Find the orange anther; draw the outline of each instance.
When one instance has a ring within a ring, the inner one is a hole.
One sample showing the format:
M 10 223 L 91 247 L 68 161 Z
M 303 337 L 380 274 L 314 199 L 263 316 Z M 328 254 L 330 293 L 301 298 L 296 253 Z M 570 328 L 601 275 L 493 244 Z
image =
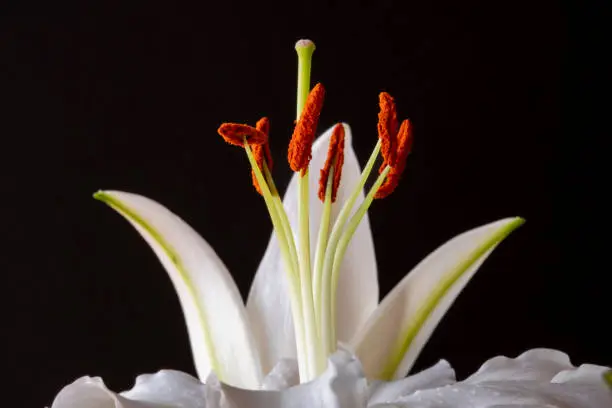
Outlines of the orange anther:
M 333 164 L 334 168 L 331 197 L 333 203 L 335 202 L 340 181 L 344 159 L 344 150 L 345 132 L 343 124 L 338 124 L 334 127 L 330 142 L 326 162 L 320 172 L 319 188 L 318 195 L 321 201 L 325 201 L 326 189 L 328 179 L 331 167 Z
M 223 138 L 227 142 L 234 145 L 240 146 L 244 146 L 244 138 L 246 138 L 249 145 L 260 145 L 266 143 L 267 137 L 265 133 L 258 129 L 244 124 L 228 123 L 224 123 L 219 127 L 218 132 Z
M 324 99 L 325 93 L 325 89 L 321 84 L 317 84 L 310 92 L 306 101 L 304 108 L 296 125 L 290 143 L 288 153 L 288 159 L 291 169 L 296 172 L 300 171 L 303 173 L 307 170 L 311 157 L 312 146 L 316 133 L 318 122 Z
M 268 118 L 264 117 L 257 122 L 256 129 L 264 133 L 266 137 L 266 142 L 262 144 L 252 146 L 252 152 L 258 167 L 264 176 L 265 178 L 265 174 L 263 166 L 264 160 L 268 169 L 272 172 L 273 162 L 269 146 L 269 129 L 270 127 Z M 260 195 L 263 195 L 255 174 L 255 170 L 252 170 L 252 179 L 254 187 Z
M 404 120 L 401 125 L 397 138 L 396 161 L 394 166 L 392 166 L 384 182 L 376 192 L 374 198 L 378 199 L 387 197 L 388 195 L 392 193 L 399 183 L 402 174 L 405 168 L 407 158 L 412 149 L 413 137 L 412 125 L 409 120 Z
M 383 166 L 388 165 L 394 166 L 396 157 L 396 138 L 398 130 L 398 125 L 397 114 L 394 100 L 386 91 L 379 94 L 379 101 L 380 111 L 378 117 L 378 134 L 381 141 L 381 153 L 384 161 Z

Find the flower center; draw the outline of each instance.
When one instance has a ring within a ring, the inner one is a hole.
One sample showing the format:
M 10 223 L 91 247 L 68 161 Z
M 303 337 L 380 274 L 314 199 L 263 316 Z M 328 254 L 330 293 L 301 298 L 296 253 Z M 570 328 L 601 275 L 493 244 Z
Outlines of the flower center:
M 393 99 L 388 93 L 381 93 L 378 132 L 379 139 L 364 168 L 360 179 L 343 203 L 336 203 L 344 159 L 345 127 L 341 124 L 336 125 L 331 136 L 326 163 L 320 173 L 318 197 L 323 203 L 323 207 L 313 266 L 311 262 L 309 220 L 309 168 L 314 140 L 325 94 L 323 86 L 319 83 L 310 91 L 310 77 L 312 57 L 315 47 L 311 40 L 299 40 L 296 45 L 298 62 L 297 121 L 289 147 L 288 161 L 298 180 L 298 212 L 297 235 L 293 230 L 272 177 L 272 160 L 269 148 L 269 120 L 262 118 L 255 127 L 231 123 L 223 123 L 217 132 L 229 143 L 244 147 L 252 169 L 253 184 L 265 201 L 281 251 L 287 278 L 295 333 L 299 372 L 302 382 L 310 381 L 325 370 L 327 357 L 336 350 L 336 295 L 342 261 L 352 238 L 374 199 L 388 196 L 397 186 L 412 144 L 412 128 L 406 119 L 399 128 Z M 383 162 L 376 180 L 359 207 L 354 208 L 378 157 L 382 152 Z M 332 226 L 331 207 L 340 204 L 341 209 Z

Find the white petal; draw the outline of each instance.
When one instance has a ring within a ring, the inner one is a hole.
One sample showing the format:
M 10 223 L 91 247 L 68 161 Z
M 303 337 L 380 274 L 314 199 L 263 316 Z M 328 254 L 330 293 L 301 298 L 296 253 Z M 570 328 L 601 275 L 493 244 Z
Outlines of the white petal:
M 281 359 L 264 379 L 262 389 L 267 390 L 273 390 L 280 391 L 299 384 L 299 371 L 297 361 L 292 359 Z
M 369 406 L 369 408 L 381 408 L 385 407 L 408 408 L 492 408 L 510 407 L 514 408 L 535 407 L 543 408 L 548 407 L 579 408 L 606 408 L 612 406 L 612 393 L 601 385 L 591 384 L 556 384 L 534 381 L 508 381 L 504 382 L 487 382 L 476 385 L 459 383 L 441 388 L 424 390 L 399 399 L 392 404 L 377 404 Z
M 273 234 L 255 277 L 247 302 L 247 312 L 260 346 L 263 370 L 267 373 L 281 358 L 296 358 L 295 339 L 284 269 L 278 244 Z M 337 333 L 340 341 L 348 341 L 376 307 L 378 300 L 378 284 L 373 242 L 367 215 L 357 230 L 347 251 L 340 275 L 339 290 L 344 296 L 339 296 Z M 322 205 L 317 196 L 319 173 L 326 159 L 332 129 L 329 129 L 314 142 L 310 167 L 309 179 L 310 193 L 310 228 L 311 254 L 314 258 L 322 209 Z M 340 210 L 343 202 L 349 196 L 359 177 L 361 171 L 351 143 L 351 132 L 349 126 L 344 123 L 346 136 L 345 147 L 345 162 L 337 200 L 332 209 L 332 223 Z M 295 233 L 298 219 L 297 178 L 294 174 L 290 182 L 284 197 L 284 206 Z M 356 207 L 363 199 L 363 192 L 357 202 Z
M 201 382 L 187 374 L 182 372 L 171 370 L 162 370 L 154 374 L 147 374 L 138 376 L 134 386 L 131 390 L 123 392 L 119 395 L 129 400 L 152 404 L 160 404 L 164 406 L 180 408 L 212 408 L 210 404 L 206 405 L 207 397 L 207 387 Z
M 167 370 L 163 370 L 156 374 L 139 376 L 133 389 L 119 395 L 109 390 L 100 377 L 83 377 L 62 389 L 55 399 L 51 408 L 218 408 L 213 405 L 206 405 L 206 394 L 205 385 L 185 373 Z
M 574 369 L 567 354 L 556 350 L 548 349 L 533 349 L 522 354 L 515 359 L 502 356 L 494 357 L 483 364 L 477 372 L 465 380 L 466 383 L 476 384 L 481 382 L 490 381 L 524 380 L 525 381 L 543 381 L 548 382 L 559 373 L 564 370 Z
M 523 222 L 519 218 L 508 218 L 482 226 L 459 235 L 440 247 L 421 262 L 386 296 L 362 330 L 351 343 L 353 348 L 363 364 L 367 378 L 397 379 L 405 376 L 437 325 L 456 298 L 494 248 L 504 237 Z
M 443 408 L 458 407 L 490 408 L 513 407 L 538 407 L 603 408 L 612 406 L 612 393 L 603 382 L 602 374 L 608 368 L 594 365 L 584 365 L 577 369 L 571 365 L 569 358 L 564 352 L 548 349 L 532 349 L 513 359 L 499 356 L 489 360 L 474 374 L 465 381 L 435 389 L 421 390 L 410 395 L 396 399 L 391 406 L 408 408 L 431 407 Z M 370 408 L 381 408 L 389 405 L 374 405 Z
M 373 386 L 370 392 L 369 404 L 388 403 L 395 401 L 401 397 L 409 395 L 419 390 L 442 387 L 456 382 L 455 377 L 455 372 L 447 361 L 442 360 L 435 365 L 423 371 L 405 378 L 396 381 L 386 382 L 379 382 Z
M 602 379 L 604 375 L 610 368 L 602 366 L 590 364 L 584 364 L 579 367 L 566 370 L 558 373 L 550 382 L 557 383 L 596 383 Z
M 177 216 L 161 205 L 145 197 L 123 192 L 110 191 L 99 193 L 97 197 L 110 205 L 128 220 L 149 244 L 167 271 L 176 290 L 185 316 L 195 362 L 200 378 L 206 378 L 216 361 L 215 369 L 219 378 L 228 383 L 247 388 L 257 388 L 261 382 L 261 373 L 257 352 L 246 319 L 245 311 L 239 292 L 226 268 L 210 246 L 187 224 Z
M 329 363 L 325 372 L 311 382 L 303 384 L 281 391 L 256 391 L 244 390 L 226 386 L 223 387 L 224 393 L 229 405 L 233 408 L 311 408 L 319 407 L 323 408 L 365 408 L 367 395 L 367 381 L 364 377 L 358 360 L 344 350 L 340 350 L 330 357 Z
M 118 396 L 107 389 L 102 380 L 98 377 L 82 377 L 62 389 L 53 401 L 51 408 L 131 408 L 136 408 L 122 403 L 118 398 Z

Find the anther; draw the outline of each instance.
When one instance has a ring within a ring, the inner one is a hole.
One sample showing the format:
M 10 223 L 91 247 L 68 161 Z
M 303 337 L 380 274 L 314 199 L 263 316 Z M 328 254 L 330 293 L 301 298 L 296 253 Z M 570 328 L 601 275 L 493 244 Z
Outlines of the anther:
M 290 143 L 288 153 L 288 159 L 291 169 L 296 172 L 301 171 L 302 173 L 306 171 L 311 158 L 312 145 L 315 137 L 319 118 L 323 103 L 325 94 L 325 89 L 321 84 L 317 84 L 310 92 L 306 101 L 304 108 L 296 125 Z
M 270 127 L 268 118 L 264 117 L 257 122 L 256 129 L 265 134 L 266 138 L 266 142 L 262 144 L 252 146 L 252 152 L 258 167 L 265 176 L 264 167 L 264 160 L 269 171 L 272 171 L 273 165 L 272 157 L 269 146 L 269 129 Z M 260 195 L 263 195 L 261 188 L 257 180 L 254 170 L 251 170 L 253 184 L 255 188 Z
M 319 188 L 318 195 L 321 201 L 325 201 L 326 189 L 328 179 L 331 167 L 334 167 L 332 187 L 331 198 L 332 202 L 335 202 L 340 181 L 344 159 L 344 150 L 345 132 L 343 124 L 338 124 L 334 127 L 330 142 L 326 162 L 320 172 Z
M 396 156 L 396 138 L 398 130 L 398 125 L 397 114 L 394 100 L 386 91 L 379 94 L 379 103 L 380 109 L 378 117 L 378 134 L 381 141 L 381 153 L 384 161 L 383 166 L 389 165 L 393 166 L 395 164 Z
M 393 192 L 399 183 L 402 174 L 405 169 L 407 158 L 412 149 L 413 137 L 412 125 L 409 120 L 404 120 L 402 123 L 397 136 L 397 148 L 395 153 L 396 157 L 396 161 L 389 172 L 385 181 L 376 192 L 374 198 L 378 199 L 385 198 Z
M 239 146 L 244 146 L 244 140 L 245 136 L 249 145 L 260 145 L 267 142 L 267 135 L 259 129 L 244 124 L 228 123 L 224 123 L 219 127 L 218 132 L 227 143 Z

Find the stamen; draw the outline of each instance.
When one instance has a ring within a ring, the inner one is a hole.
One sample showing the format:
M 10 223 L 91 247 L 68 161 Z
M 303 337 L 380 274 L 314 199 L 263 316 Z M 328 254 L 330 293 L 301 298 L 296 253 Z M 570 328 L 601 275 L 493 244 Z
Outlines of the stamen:
M 389 94 L 383 91 L 379 96 L 379 104 L 380 108 L 378 126 L 378 134 L 381 141 L 381 152 L 384 161 L 381 167 L 380 172 L 388 165 L 394 165 L 396 158 L 396 137 L 398 130 L 398 124 L 396 108 L 393 97 Z
M 345 132 L 343 124 L 337 124 L 334 128 L 330 141 L 327 158 L 323 168 L 320 172 L 319 189 L 318 193 L 319 199 L 323 202 L 325 201 L 326 193 L 326 187 L 328 183 L 328 179 L 332 165 L 334 166 L 331 196 L 331 201 L 335 202 L 340 181 L 344 159 L 344 150 Z
M 301 303 L 300 279 L 296 264 L 292 258 L 292 250 L 289 246 L 293 243 L 291 229 L 282 205 L 279 207 L 275 205 L 273 197 L 263 174 L 260 170 L 256 162 L 251 149 L 245 137 L 244 145 L 246 153 L 252 168 L 258 180 L 258 184 L 262 187 L 263 197 L 268 210 L 273 227 L 278 239 L 280 249 L 283 262 L 287 272 L 288 284 L 290 295 L 291 308 L 295 331 L 299 373 L 301 378 L 305 378 L 308 373 L 308 368 L 307 339 L 305 335 L 305 327 L 306 323 L 302 314 Z M 269 184 L 273 187 L 273 182 Z
M 267 141 L 262 144 L 252 146 L 252 152 L 259 169 L 265 176 L 264 167 L 264 159 L 269 171 L 272 171 L 273 167 L 273 161 L 269 146 L 269 127 L 270 127 L 268 118 L 264 117 L 257 122 L 256 129 L 264 133 L 266 136 Z M 263 194 L 257 180 L 254 170 L 252 170 L 252 179 L 254 187 L 261 196 Z
M 332 270 L 336 249 L 347 221 L 352 211 L 354 205 L 363 190 L 366 182 L 373 169 L 376 160 L 381 150 L 381 142 L 379 139 L 363 170 L 359 182 L 355 185 L 351 194 L 345 202 L 336 219 L 329 237 L 325 251 L 323 265 L 321 272 L 321 285 L 322 289 L 319 301 L 321 341 L 328 352 L 335 352 L 336 346 L 333 324 L 332 309 L 332 288 Z
M 244 147 L 244 140 L 246 139 L 249 145 L 259 145 L 267 142 L 267 135 L 259 129 L 244 124 L 228 123 L 224 123 L 219 127 L 218 132 L 228 144 Z
M 317 128 L 318 122 L 324 99 L 325 93 L 325 89 L 321 84 L 317 84 L 310 92 L 307 99 L 303 110 L 297 123 L 289 146 L 288 159 L 291 169 L 296 172 L 301 171 L 303 175 L 308 168 L 311 157 L 312 144 L 314 140 Z
M 402 174 L 405 168 L 407 158 L 412 149 L 413 137 L 412 127 L 409 120 L 404 120 L 401 125 L 397 138 L 396 162 L 391 168 L 385 181 L 375 193 L 374 198 L 379 199 L 385 198 L 393 192 L 399 183 Z

